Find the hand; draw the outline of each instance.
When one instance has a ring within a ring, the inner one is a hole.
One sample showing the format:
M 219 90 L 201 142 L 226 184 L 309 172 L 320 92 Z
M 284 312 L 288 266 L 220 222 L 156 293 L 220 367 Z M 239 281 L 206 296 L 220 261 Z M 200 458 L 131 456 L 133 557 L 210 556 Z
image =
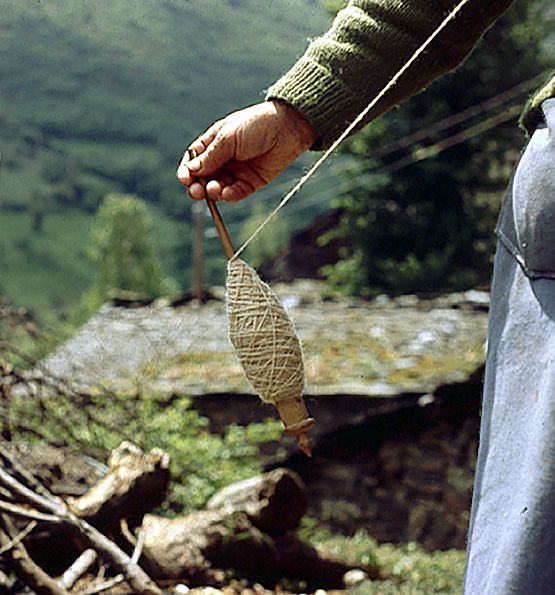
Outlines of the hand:
M 217 122 L 191 144 L 190 148 L 198 155 L 191 160 L 186 152 L 177 171 L 178 180 L 188 188 L 190 197 L 195 200 L 210 199 L 237 202 L 273 180 L 301 154 L 314 144 L 318 136 L 312 125 L 290 106 L 280 101 L 267 101 L 233 113 Z

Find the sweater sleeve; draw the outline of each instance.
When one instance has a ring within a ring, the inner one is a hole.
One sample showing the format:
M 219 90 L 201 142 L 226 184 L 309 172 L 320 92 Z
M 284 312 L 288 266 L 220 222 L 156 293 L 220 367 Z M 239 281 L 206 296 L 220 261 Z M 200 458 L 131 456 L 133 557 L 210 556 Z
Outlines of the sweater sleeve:
M 285 101 L 297 109 L 315 128 L 321 137 L 315 148 L 320 149 L 328 147 L 381 90 L 433 32 L 456 4 L 455 0 L 351 0 L 346 8 L 339 12 L 330 30 L 324 35 L 311 42 L 305 53 L 289 71 L 268 90 L 266 98 Z M 363 125 L 375 118 L 391 107 L 421 90 L 436 78 L 456 67 L 465 58 L 488 27 L 511 5 L 513 0 L 469 0 L 462 10 L 396 84 L 369 113 Z

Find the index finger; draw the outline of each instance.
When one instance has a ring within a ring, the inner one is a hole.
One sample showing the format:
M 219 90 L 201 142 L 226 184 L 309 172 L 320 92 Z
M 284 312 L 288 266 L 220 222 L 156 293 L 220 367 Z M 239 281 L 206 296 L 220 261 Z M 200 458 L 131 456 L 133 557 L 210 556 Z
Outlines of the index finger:
M 193 151 L 198 155 L 204 152 L 208 146 L 213 141 L 216 136 L 222 125 L 222 120 L 216 122 L 211 126 L 201 135 L 189 146 L 189 150 Z

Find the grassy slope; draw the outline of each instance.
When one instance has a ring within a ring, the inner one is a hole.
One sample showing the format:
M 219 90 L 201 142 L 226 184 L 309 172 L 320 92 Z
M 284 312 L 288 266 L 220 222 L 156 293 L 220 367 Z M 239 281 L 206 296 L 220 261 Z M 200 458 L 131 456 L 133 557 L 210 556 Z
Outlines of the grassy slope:
M 30 4 L 9 0 L 3 3 L 0 21 L 0 224 L 0 287 L 12 300 L 44 312 L 70 306 L 89 282 L 92 270 L 85 257 L 91 215 L 101 197 L 111 190 L 134 192 L 159 205 L 155 212 L 179 216 L 185 223 L 175 224 L 160 217 L 158 237 L 165 240 L 158 250 L 166 256 L 163 267 L 183 284 L 188 283 L 188 205 L 174 179 L 175 164 L 184 146 L 214 119 L 238 107 L 260 100 L 263 91 L 304 49 L 307 37 L 326 29 L 327 17 L 319 2 L 303 1 L 224 0 L 92 1 L 44 0 Z M 209 280 L 221 278 L 220 251 L 213 241 L 208 247 Z M 36 235 L 30 227 L 31 218 L 38 210 L 46 215 L 44 232 Z M 248 215 L 248 208 L 227 213 L 230 224 Z
M 28 213 L 2 213 L 0 227 L 0 295 L 4 295 L 11 303 L 25 305 L 43 318 L 52 319 L 55 313 L 59 315 L 72 310 L 77 306 L 81 295 L 88 287 L 95 272 L 87 255 L 88 241 L 94 216 L 74 208 L 69 208 L 45 217 L 42 230 L 38 232 L 32 230 L 32 219 Z M 171 275 L 177 266 L 178 246 L 187 251 L 187 242 L 182 231 L 185 225 L 170 218 L 159 209 L 151 205 L 154 225 L 153 236 L 167 275 Z

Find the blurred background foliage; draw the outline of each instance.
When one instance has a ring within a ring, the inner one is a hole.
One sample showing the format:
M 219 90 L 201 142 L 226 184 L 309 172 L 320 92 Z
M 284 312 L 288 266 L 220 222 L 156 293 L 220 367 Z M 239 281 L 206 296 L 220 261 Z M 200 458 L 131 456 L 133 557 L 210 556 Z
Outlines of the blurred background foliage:
M 269 3 L 252 0 L 179 1 L 175 0 L 69 3 L 62 0 L 46 0 L 30 4 L 7 0 L 2 6 L 0 45 L 0 290 L 12 303 L 26 305 L 42 318 L 52 320 L 69 314 L 91 283 L 96 266 L 87 257 L 94 217 L 107 193 L 135 194 L 148 203 L 153 223 L 153 239 L 165 277 L 173 277 L 182 288 L 189 289 L 191 257 L 190 203 L 175 178 L 176 165 L 188 143 L 217 117 L 261 100 L 266 89 L 305 48 L 307 37 L 325 30 L 330 19 L 319 2 L 304 0 L 296 4 L 294 11 L 286 0 Z M 222 282 L 226 265 L 216 238 L 207 242 L 207 274 L 209 283 Z M 232 232 L 238 235 L 251 210 L 249 204 L 225 213 Z M 290 175 L 298 175 L 303 166 L 301 162 Z M 257 51 L 263 43 L 267 51 Z
M 546 1 L 518 2 L 488 31 L 476 50 L 457 71 L 432 84 L 427 90 L 384 116 L 349 140 L 341 150 L 354 159 L 344 176 L 350 181 L 335 204 L 344 211 L 342 224 L 331 236 L 348 235 L 353 242 L 339 263 L 325 270 L 332 284 L 349 293 L 371 295 L 382 292 L 397 293 L 457 290 L 488 283 L 495 249 L 494 228 L 503 193 L 525 140 L 523 132 L 516 124 L 528 93 L 540 86 L 547 78 L 555 58 L 553 39 L 554 11 Z M 329 9 L 336 10 L 343 2 L 328 2 Z
M 95 217 L 106 194 L 133 194 L 147 202 L 152 222 L 152 238 L 163 278 L 174 278 L 177 287 L 188 290 L 191 280 L 191 207 L 174 176 L 176 164 L 186 144 L 217 117 L 263 98 L 263 91 L 303 52 L 308 38 L 324 31 L 343 0 L 301 0 L 293 6 L 287 1 L 236 0 L 135 2 L 131 11 L 127 2 L 71 3 L 49 0 L 28 5 L 8 0 L 2 6 L 0 59 L 0 293 L 13 303 L 28 306 L 44 321 L 69 317 L 92 282 L 98 266 L 87 257 Z M 507 15 L 489 31 L 477 52 L 457 71 L 357 134 L 279 215 L 247 255 L 256 265 L 285 244 L 292 233 L 332 206 L 343 209 L 344 219 L 336 234 L 348 234 L 352 242 L 339 263 L 325 271 L 331 283 L 348 293 L 371 295 L 380 292 L 436 291 L 471 286 L 488 281 L 494 241 L 492 231 L 503 190 L 524 139 L 516 125 L 517 113 L 543 72 L 553 63 L 553 6 L 546 0 L 517 1 Z M 254 199 L 222 208 L 233 238 L 241 242 L 314 157 L 307 157 Z M 433 128 L 439 122 L 532 79 L 511 101 L 484 108 L 447 129 Z M 208 283 L 223 282 L 225 262 L 218 242 L 207 225 L 206 279 Z M 412 135 L 431 126 L 431 133 L 415 141 Z M 505 118 L 504 123 L 493 126 L 492 120 Z
M 152 219 L 148 212 L 146 203 L 134 195 L 107 194 L 100 207 L 92 231 L 89 255 L 96 267 L 93 283 L 83 299 L 85 311 L 91 313 L 97 310 L 111 295 L 113 291 L 141 298 L 153 299 L 165 295 L 170 295 L 177 291 L 173 279 L 162 276 L 160 260 L 155 251 L 152 240 Z

